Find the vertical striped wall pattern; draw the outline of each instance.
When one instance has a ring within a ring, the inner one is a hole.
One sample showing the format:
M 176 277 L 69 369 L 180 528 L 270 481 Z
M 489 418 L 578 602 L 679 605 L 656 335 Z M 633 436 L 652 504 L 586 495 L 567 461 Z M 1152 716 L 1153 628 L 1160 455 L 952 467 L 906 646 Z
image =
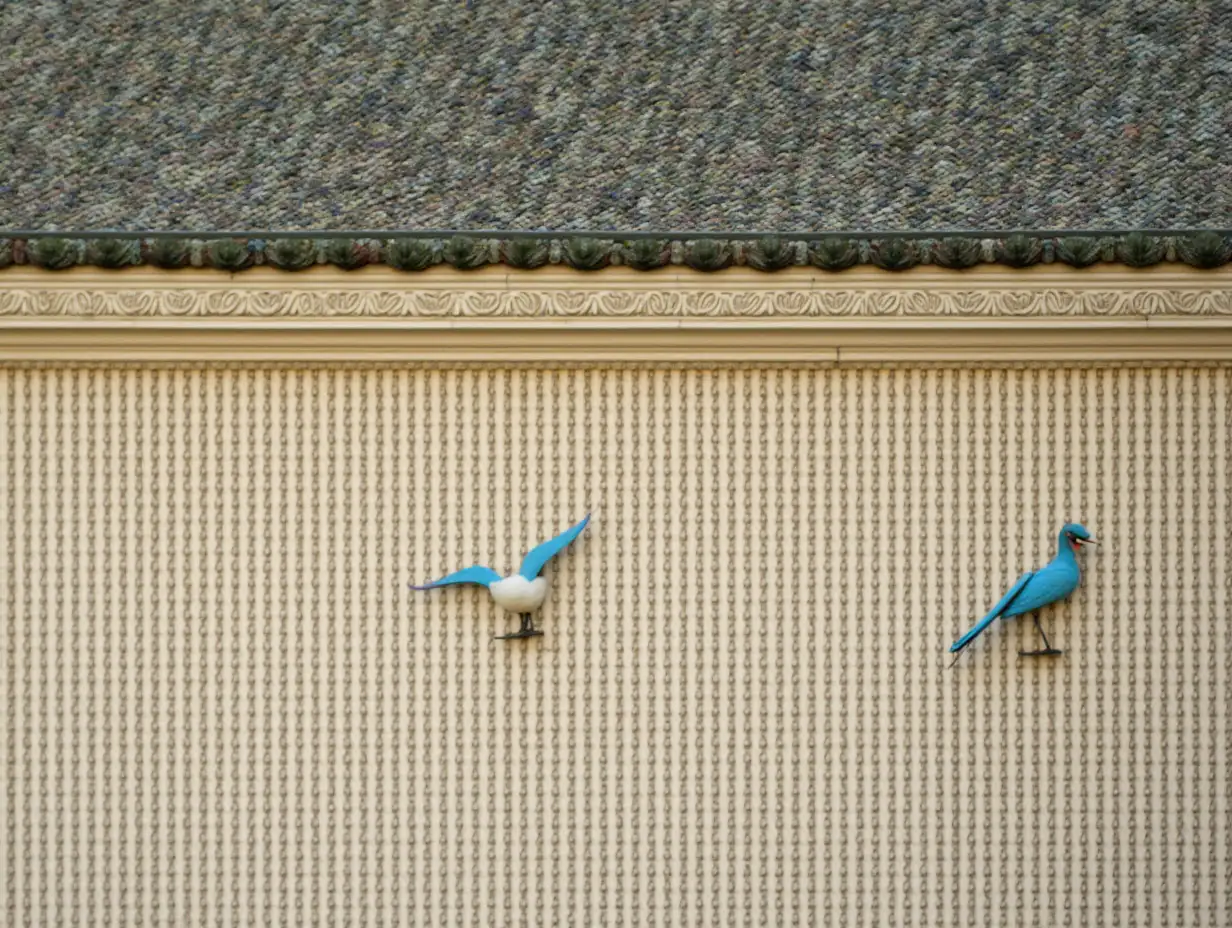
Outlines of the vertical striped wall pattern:
M 0 371 L 4 781 L 4 925 L 691 925 L 957 925 L 1226 926 L 1232 923 L 1232 496 L 1232 369 L 1225 367 L 988 368 L 271 368 L 171 367 L 13 367 Z M 1062 659 L 1031 662 L 1015 652 L 1037 644 L 1030 622 L 999 623 L 951 670 L 944 650 L 1022 570 L 1050 558 L 1060 522 L 1077 518 L 1103 539 L 1072 602 L 1043 616 Z M 513 570 L 525 549 L 592 510 L 589 531 L 549 569 L 553 586 L 536 641 L 499 643 L 491 636 L 517 626 L 472 588 L 413 594 L 406 585 L 478 561 Z

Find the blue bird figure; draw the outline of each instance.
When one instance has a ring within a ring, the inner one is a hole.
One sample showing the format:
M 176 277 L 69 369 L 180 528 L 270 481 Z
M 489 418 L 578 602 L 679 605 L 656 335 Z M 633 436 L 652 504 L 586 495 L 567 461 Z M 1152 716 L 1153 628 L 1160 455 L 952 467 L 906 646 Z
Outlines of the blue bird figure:
M 545 601 L 548 589 L 547 579 L 539 575 L 546 564 L 566 547 L 584 530 L 590 519 L 589 513 L 584 519 L 560 534 L 536 546 L 526 554 L 517 573 L 504 578 L 489 566 L 474 565 L 423 585 L 410 585 L 413 590 L 422 591 L 450 585 L 472 584 L 486 587 L 495 603 L 507 612 L 519 614 L 522 622 L 518 631 L 507 635 L 496 636 L 498 640 L 527 638 L 542 635 L 542 631 L 533 627 L 532 615 Z
M 1085 545 L 1098 544 L 1085 527 L 1076 523 L 1066 523 L 1058 535 L 1058 552 L 1052 561 L 1043 568 L 1023 574 L 997 604 L 969 631 L 950 646 L 950 652 L 958 655 L 997 618 L 1005 619 L 1035 611 L 1065 598 L 1078 587 L 1081 575 L 1076 553 Z M 1058 655 L 1063 652 L 1051 647 L 1036 615 L 1032 618 L 1044 642 L 1044 649 L 1018 652 L 1023 656 L 1045 656 Z M 951 666 L 959 660 L 957 656 Z

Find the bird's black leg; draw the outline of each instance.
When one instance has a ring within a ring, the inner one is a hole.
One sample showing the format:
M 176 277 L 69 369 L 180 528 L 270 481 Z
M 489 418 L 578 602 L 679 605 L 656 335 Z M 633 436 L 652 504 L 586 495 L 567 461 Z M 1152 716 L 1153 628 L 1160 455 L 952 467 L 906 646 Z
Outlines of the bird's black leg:
M 1034 623 L 1042 638 L 1044 643 L 1044 648 L 1032 651 L 1019 651 L 1020 656 L 1055 656 L 1064 653 L 1060 650 L 1056 649 L 1051 646 L 1041 625 L 1037 614 L 1033 617 Z
M 542 636 L 542 631 L 538 630 L 533 627 L 531 613 L 522 613 L 520 616 L 520 627 L 518 631 L 510 634 L 500 636 L 496 636 L 497 640 L 507 640 L 525 638 L 538 636 Z
M 1040 623 L 1038 616 L 1034 616 L 1034 623 L 1044 642 L 1045 648 L 1047 650 L 1053 650 Z

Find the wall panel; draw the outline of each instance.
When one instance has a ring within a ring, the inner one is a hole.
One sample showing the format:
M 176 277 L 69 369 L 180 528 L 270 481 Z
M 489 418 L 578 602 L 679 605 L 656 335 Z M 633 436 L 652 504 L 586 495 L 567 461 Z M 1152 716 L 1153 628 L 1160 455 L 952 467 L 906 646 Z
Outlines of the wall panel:
M 798 367 L 82 366 L 0 368 L 2 508 L 5 924 L 724 925 L 1227 925 L 1232 918 L 1230 781 L 1232 367 Z M 944 650 L 1022 570 L 1050 558 L 1060 522 L 1080 519 L 1103 540 L 1072 603 L 1043 616 L 1063 658 L 1031 663 L 1015 653 L 1035 643 L 1029 622 L 999 623 L 951 670 Z M 542 639 L 508 645 L 491 637 L 516 625 L 473 590 L 414 594 L 406 585 L 476 561 L 511 571 L 527 546 L 592 511 L 593 525 L 554 565 Z

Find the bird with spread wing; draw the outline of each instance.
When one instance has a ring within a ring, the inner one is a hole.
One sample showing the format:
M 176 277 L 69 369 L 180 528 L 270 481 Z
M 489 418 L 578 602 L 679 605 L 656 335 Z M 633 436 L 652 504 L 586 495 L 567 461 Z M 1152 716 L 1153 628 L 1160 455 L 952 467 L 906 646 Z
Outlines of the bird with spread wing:
M 585 518 L 560 534 L 536 546 L 526 554 L 517 573 L 503 578 L 492 568 L 480 565 L 468 567 L 423 585 L 411 585 L 411 589 L 421 591 L 452 585 L 471 584 L 486 587 L 495 603 L 507 612 L 519 614 L 522 624 L 517 632 L 496 637 L 501 640 L 526 638 L 543 635 L 533 625 L 532 614 L 541 607 L 547 597 L 548 583 L 540 574 L 548 562 L 567 547 L 584 530 L 590 519 L 589 513 Z

